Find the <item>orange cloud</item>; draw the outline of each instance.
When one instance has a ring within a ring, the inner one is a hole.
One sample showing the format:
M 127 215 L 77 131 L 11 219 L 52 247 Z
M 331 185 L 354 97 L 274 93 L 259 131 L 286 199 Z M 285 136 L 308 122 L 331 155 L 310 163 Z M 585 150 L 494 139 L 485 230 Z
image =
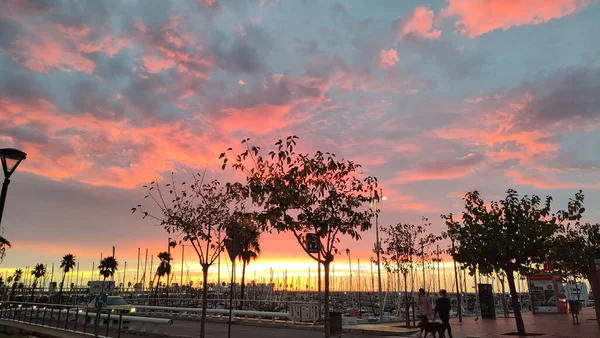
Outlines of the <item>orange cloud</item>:
M 227 143 L 215 137 L 208 131 L 201 133 L 194 131 L 194 125 L 198 123 L 196 118 L 162 124 L 151 124 L 147 126 L 138 126 L 130 120 L 126 119 L 116 121 L 112 120 L 99 119 L 90 114 L 74 115 L 55 113 L 55 107 L 48 101 L 18 102 L 0 98 L 0 110 L 5 111 L 11 124 L 16 127 L 27 127 L 32 123 L 43 125 L 43 129 L 36 131 L 44 134 L 49 140 L 43 143 L 25 140 L 15 140 L 29 156 L 22 166 L 23 170 L 54 179 L 72 178 L 93 185 L 104 185 L 131 188 L 153 180 L 159 173 L 175 170 L 176 164 L 196 168 L 202 168 L 216 164 L 218 153 L 227 147 Z M 72 133 L 63 133 L 69 129 Z
M 397 42 L 402 39 L 407 38 L 416 38 L 434 40 L 441 38 L 441 30 L 437 29 L 434 29 L 434 12 L 429 8 L 422 6 L 418 6 L 408 18 L 404 20 L 398 20 L 396 24 Z
M 474 38 L 483 34 L 499 29 L 506 30 L 514 26 L 544 23 L 552 19 L 570 15 L 575 13 L 589 5 L 593 1 L 583 0 L 528 0 L 524 1 L 506 0 L 484 0 L 480 1 L 464 0 L 448 0 L 448 7 L 442 11 L 442 16 L 456 16 L 460 18 L 456 23 L 456 28 L 464 35 Z
M 261 104 L 256 106 L 244 109 L 228 108 L 221 110 L 226 115 L 219 121 L 219 125 L 226 130 L 245 130 L 260 134 L 264 134 L 276 129 L 284 127 L 290 123 L 288 114 L 290 110 L 290 106 L 284 105 L 280 106 L 267 104 Z
M 391 49 L 387 50 L 383 49 L 380 51 L 379 58 L 379 66 L 382 68 L 389 68 L 395 65 L 399 60 L 399 58 L 395 49 Z

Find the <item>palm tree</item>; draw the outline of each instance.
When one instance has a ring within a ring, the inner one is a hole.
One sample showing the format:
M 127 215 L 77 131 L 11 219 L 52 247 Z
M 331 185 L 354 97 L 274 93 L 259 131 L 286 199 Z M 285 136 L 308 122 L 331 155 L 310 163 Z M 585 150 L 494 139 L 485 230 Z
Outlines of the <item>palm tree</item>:
M 31 292 L 31 300 L 33 303 L 34 299 L 34 294 L 37 283 L 39 279 L 40 278 L 44 277 L 47 271 L 46 266 L 43 264 L 37 264 L 33 270 L 31 271 L 31 275 L 34 276 L 34 281 L 32 285 Z
M 113 256 L 109 256 L 101 260 L 98 266 L 99 272 L 103 277 L 102 287 L 101 290 L 101 294 L 104 293 L 104 285 L 107 278 L 113 276 L 118 267 L 118 263 Z M 100 319 L 100 315 L 101 311 L 97 311 L 96 316 L 96 324 L 94 329 L 94 333 L 97 337 L 98 331 L 98 323 Z
M 242 262 L 243 266 L 242 271 L 240 303 L 240 310 L 242 310 L 244 301 L 245 281 L 245 276 L 246 266 L 253 260 L 257 259 L 260 253 L 260 232 L 258 228 L 251 223 L 246 223 L 248 224 L 242 225 L 242 230 L 240 231 L 243 235 L 241 239 L 241 249 L 238 257 Z
M 112 256 L 108 256 L 101 261 L 98 267 L 100 273 L 103 277 L 103 283 L 109 277 L 114 276 L 114 274 L 118 267 L 118 263 L 114 257 Z
M 10 298 L 12 298 L 17 287 L 18 282 L 20 281 L 23 275 L 23 270 L 21 269 L 16 269 L 12 279 L 13 282 L 11 294 Z
M 67 273 L 71 271 L 76 265 L 76 257 L 71 254 L 67 254 L 62 257 L 60 268 L 63 270 L 63 275 L 62 280 L 60 284 L 59 295 L 59 304 L 63 303 L 62 302 L 62 296 L 65 278 Z
M 155 297 L 158 298 L 158 291 L 161 277 L 165 276 L 166 275 L 170 275 L 171 271 L 171 265 L 170 263 L 172 260 L 170 253 L 166 252 L 162 252 L 158 254 L 158 258 L 160 259 L 160 262 L 157 268 L 156 274 L 158 275 L 158 279 L 156 284 L 156 288 Z

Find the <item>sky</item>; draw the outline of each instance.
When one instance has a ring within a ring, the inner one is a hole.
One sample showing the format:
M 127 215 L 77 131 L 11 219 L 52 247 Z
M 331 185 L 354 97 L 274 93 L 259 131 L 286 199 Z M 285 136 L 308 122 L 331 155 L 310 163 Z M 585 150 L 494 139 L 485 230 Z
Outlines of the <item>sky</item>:
M 13 243 L 0 267 L 9 270 L 38 263 L 57 264 L 64 253 L 75 253 L 83 271 L 89 271 L 116 246 L 116 258 L 130 269 L 137 264 L 137 247 L 154 255 L 166 249 L 167 235 L 162 228 L 129 212 L 145 195 L 141 186 L 174 172 L 182 178 L 206 169 L 209 177 L 227 181 L 239 179 L 234 172 L 220 170 L 218 154 L 246 139 L 265 147 L 289 135 L 297 135 L 303 152 L 329 151 L 363 165 L 364 173 L 377 177 L 387 199 L 381 209 L 381 224 L 416 222 L 427 216 L 437 234 L 445 228 L 439 214 L 460 213 L 465 192 L 479 189 L 486 199 L 499 199 L 511 187 L 523 194 L 553 195 L 555 209 L 563 208 L 576 191 L 583 188 L 588 206 L 600 204 L 600 162 L 596 146 L 600 140 L 600 2 L 593 0 L 553 0 L 311 1 L 307 0 L 91 1 L 5 1 L 0 2 L 0 147 L 17 147 L 28 155 L 12 177 L 2 223 L 5 237 Z M 264 276 L 271 265 L 281 270 L 314 267 L 291 235 L 263 235 L 261 258 L 248 268 Z M 372 229 L 357 242 L 343 238 L 340 247 L 351 249 L 352 260 L 368 266 L 375 235 Z M 586 221 L 600 221 L 600 211 L 589 206 Z M 188 247 L 185 266 L 196 270 L 197 263 Z M 176 266 L 182 261 L 179 247 L 174 249 Z M 348 259 L 338 255 L 338 272 Z

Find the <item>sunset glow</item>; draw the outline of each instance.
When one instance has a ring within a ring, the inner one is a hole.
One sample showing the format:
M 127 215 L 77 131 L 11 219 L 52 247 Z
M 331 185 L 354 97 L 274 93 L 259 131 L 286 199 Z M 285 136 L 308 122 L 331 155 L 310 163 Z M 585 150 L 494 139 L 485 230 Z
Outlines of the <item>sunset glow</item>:
M 563 207 L 576 190 L 584 189 L 586 206 L 600 204 L 600 162 L 597 151 L 600 140 L 600 2 L 592 0 L 282 1 L 277 0 L 145 1 L 83 1 L 72 7 L 65 1 L 0 1 L 0 148 L 18 148 L 28 154 L 12 177 L 2 222 L 3 235 L 13 243 L 0 267 L 2 274 L 39 263 L 58 266 L 62 255 L 72 253 L 79 259 L 81 278 L 92 279 L 92 268 L 115 247 L 121 269 L 127 261 L 127 279 L 133 281 L 140 247 L 142 265 L 148 248 L 148 263 L 168 247 L 165 229 L 129 210 L 144 201 L 144 184 L 173 175 L 184 180 L 206 169 L 208 178 L 225 182 L 243 179 L 238 172 L 220 169 L 219 154 L 246 138 L 266 149 L 280 138 L 297 134 L 299 152 L 328 151 L 363 165 L 362 172 L 377 177 L 386 199 L 381 205 L 380 224 L 419 222 L 425 215 L 437 235 L 445 228 L 439 214 L 460 213 L 465 192 L 477 189 L 487 199 L 497 199 L 510 187 L 524 194 L 552 195 L 556 204 Z M 308 284 L 308 268 L 316 277 L 316 266 L 290 233 L 262 234 L 260 258 L 249 265 L 247 280 L 269 281 L 271 269 L 277 279 L 300 276 L 300 285 Z M 350 276 L 349 264 L 370 282 L 370 261 L 374 256 L 375 231 L 371 228 L 357 241 L 342 237 L 334 264 L 338 277 Z M 201 270 L 192 248 L 185 247 L 184 275 L 197 283 Z M 173 249 L 176 283 L 181 276 L 181 246 Z M 585 213 L 586 221 L 600 221 L 600 211 L 592 207 Z M 228 278 L 230 269 L 224 255 L 221 264 L 221 278 Z M 439 245 L 447 266 L 446 241 Z M 210 269 L 210 280 L 216 281 L 217 267 Z

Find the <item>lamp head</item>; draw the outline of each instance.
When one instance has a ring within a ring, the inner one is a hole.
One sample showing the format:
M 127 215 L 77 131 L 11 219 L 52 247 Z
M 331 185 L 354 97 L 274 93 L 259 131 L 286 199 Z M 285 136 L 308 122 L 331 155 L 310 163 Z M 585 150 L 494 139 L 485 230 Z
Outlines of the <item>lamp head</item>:
M 26 154 L 18 149 L 10 148 L 4 148 L 0 150 L 0 159 L 2 163 L 3 172 L 6 178 L 9 178 L 16 169 L 20 162 L 26 158 Z

